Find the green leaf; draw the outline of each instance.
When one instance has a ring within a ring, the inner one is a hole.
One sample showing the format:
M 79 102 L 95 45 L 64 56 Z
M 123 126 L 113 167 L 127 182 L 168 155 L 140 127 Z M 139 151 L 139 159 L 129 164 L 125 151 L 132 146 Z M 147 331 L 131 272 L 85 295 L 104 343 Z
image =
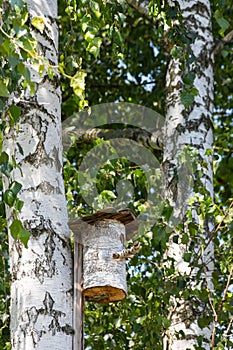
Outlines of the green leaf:
M 177 58 L 180 56 L 181 52 L 181 48 L 176 46 L 175 46 L 171 49 L 171 53 L 172 57 Z
M 198 231 L 198 225 L 196 223 L 192 222 L 191 221 L 188 225 L 188 228 L 191 235 L 194 236 Z
M 2 152 L 0 156 L 0 163 L 8 163 L 9 159 L 9 157 L 7 153 L 6 152 Z
M 185 91 L 181 93 L 181 100 L 182 104 L 186 107 L 184 108 L 187 108 L 192 105 L 194 101 L 194 97 L 193 94 L 190 93 L 186 91 Z
M 93 41 L 95 37 L 95 31 L 91 30 L 90 30 L 86 32 L 84 36 L 85 40 L 90 43 L 89 44 L 90 46 Z
M 25 50 L 30 52 L 30 55 L 34 56 L 36 55 L 36 51 L 35 50 L 37 46 L 37 43 L 35 39 L 33 38 L 27 39 L 29 38 L 25 39 L 21 41 L 19 39 L 18 43 L 19 47 L 21 47 L 25 49 Z M 23 54 L 22 50 L 21 53 Z
M 222 57 L 225 58 L 229 55 L 229 52 L 226 50 L 222 50 L 221 53 Z
M 22 0 L 11 0 L 10 2 L 12 7 L 17 7 L 22 8 L 24 5 L 24 1 Z
M 17 195 L 18 194 L 22 187 L 22 185 L 16 181 L 12 182 L 9 188 L 16 197 Z
M 218 24 L 221 28 L 220 34 L 223 35 L 224 35 L 224 32 L 228 29 L 230 25 L 228 21 L 226 19 L 222 18 L 217 18 L 216 20 Z
M 50 79 L 53 79 L 54 78 L 55 70 L 53 67 L 49 66 L 47 72 Z
M 191 72 L 187 74 L 183 77 L 183 81 L 186 85 L 191 86 L 192 86 L 193 83 L 195 78 L 195 74 Z
M 102 38 L 98 37 L 97 37 L 93 39 L 89 44 L 87 48 L 87 51 L 94 55 L 95 58 L 97 58 L 100 52 L 100 48 L 102 43 Z
M 185 253 L 184 256 L 184 261 L 186 262 L 190 262 L 192 255 L 192 253 Z
M 86 33 L 87 28 L 89 27 L 89 23 L 91 19 L 90 15 L 87 16 L 86 14 L 81 20 L 80 23 L 81 21 L 81 27 L 84 33 L 85 31 Z
M 3 111 L 4 109 L 4 104 L 2 100 L 0 100 L 0 111 Z
M 0 81 L 0 96 L 4 97 L 8 97 L 9 96 L 9 92 L 5 83 L 1 80 Z
M 30 72 L 28 68 L 24 66 L 24 64 L 23 63 L 19 63 L 17 66 L 17 70 L 19 74 L 20 73 L 22 75 L 23 75 L 27 82 L 30 82 Z
M 17 198 L 16 201 L 15 205 L 15 209 L 19 212 L 21 212 L 22 208 L 23 208 L 24 202 L 22 201 Z
M 14 239 L 19 239 L 24 245 L 27 249 L 27 244 L 30 237 L 30 232 L 24 229 L 23 225 L 21 221 L 17 219 L 15 219 L 12 224 L 11 223 L 10 230 L 11 234 Z
M 173 242 L 177 244 L 178 244 L 179 240 L 179 235 L 174 235 L 173 238 Z
M 178 12 L 178 8 L 174 7 L 170 8 L 167 10 L 167 16 L 171 18 L 175 18 L 177 16 Z
M 6 162 L 2 163 L 2 164 L 0 168 L 1 172 L 8 177 L 9 177 L 10 173 L 13 169 L 13 165 L 7 162 Z
M 114 27 L 113 32 L 113 37 L 114 41 L 117 46 L 121 46 L 122 45 L 124 41 L 123 37 L 121 33 L 118 29 L 119 28 Z
M 192 53 L 191 53 L 188 59 L 188 61 L 190 64 L 194 62 L 196 60 L 196 56 Z
M 10 117 L 10 124 L 13 125 L 17 122 L 21 114 L 21 108 L 17 106 L 10 106 L 8 110 L 8 113 Z
M 189 236 L 185 231 L 182 235 L 182 237 L 181 241 L 183 244 L 187 244 L 189 241 Z
M 193 96 L 195 96 L 199 94 L 199 91 L 194 87 L 192 87 L 190 91 L 190 94 Z
M 32 25 L 42 33 L 43 33 L 45 26 L 45 22 L 43 17 L 39 16 L 38 17 L 34 17 L 31 22 Z
M 12 56 L 14 55 L 10 56 L 9 57 L 8 59 L 10 64 L 12 68 L 12 69 L 16 69 L 15 68 L 17 65 L 19 61 L 19 58 L 16 56 Z
M 85 79 L 87 74 L 86 73 L 84 70 L 80 70 L 71 78 L 70 85 L 73 89 L 75 94 L 81 99 L 83 98 L 85 86 Z
M 0 215 L 1 217 L 5 217 L 5 207 L 4 202 L 0 202 Z
M 3 196 L 3 200 L 4 198 L 5 203 L 11 207 L 13 206 L 15 201 L 16 197 L 12 191 L 8 189 L 4 192 Z
M 19 237 L 18 237 L 22 243 L 23 243 L 26 248 L 27 248 L 27 244 L 30 237 L 30 232 L 26 230 L 22 227 L 20 230 L 19 235 Z
M 102 198 L 107 199 L 105 200 L 109 200 L 116 199 L 117 198 L 115 194 L 111 191 L 107 190 L 103 190 L 101 193 Z
M 211 155 L 212 157 L 213 153 L 213 150 L 208 148 L 207 150 L 206 148 L 205 155 Z
M 198 326 L 201 328 L 203 328 L 209 325 L 210 321 L 210 318 L 208 317 L 200 317 L 198 320 Z
M 99 5 L 96 1 L 92 1 L 92 0 L 90 2 L 90 6 L 91 10 L 95 13 L 97 11 L 99 11 Z

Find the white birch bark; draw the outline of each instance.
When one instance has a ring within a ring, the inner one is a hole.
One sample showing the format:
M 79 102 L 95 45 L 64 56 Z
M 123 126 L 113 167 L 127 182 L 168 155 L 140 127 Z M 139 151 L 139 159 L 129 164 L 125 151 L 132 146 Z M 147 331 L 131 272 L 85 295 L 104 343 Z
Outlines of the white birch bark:
M 72 349 L 72 264 L 67 213 L 62 174 L 62 152 L 60 111 L 61 93 L 58 83 L 59 79 L 56 73 L 52 81 L 45 72 L 41 78 L 30 66 L 32 81 L 36 82 L 36 91 L 34 97 L 26 92 L 19 96 L 14 95 L 13 102 L 19 103 L 22 109 L 18 132 L 13 131 L 6 140 L 5 146 L 8 154 L 15 157 L 20 169 L 15 169 L 12 173 L 12 181 L 16 180 L 23 185 L 19 198 L 25 202 L 19 217 L 31 234 L 27 249 L 18 241 L 14 241 L 10 236 L 9 241 L 11 280 L 11 334 L 12 350 L 21 350 Z M 41 54 L 48 59 L 51 65 L 57 65 L 58 59 L 57 5 L 56 1 L 46 0 L 27 0 L 30 21 L 33 17 L 42 16 L 46 25 L 43 34 L 35 30 L 35 34 L 40 46 Z M 13 219 L 13 214 L 9 209 L 7 213 L 9 225 Z M 18 151 L 17 142 L 23 148 L 23 155 Z
M 118 301 L 124 299 L 127 293 L 126 274 L 126 263 L 124 259 L 118 260 L 113 258 L 113 254 L 124 249 L 125 237 L 125 228 L 124 224 L 115 220 L 109 220 L 100 222 L 95 225 L 85 225 L 86 229 L 83 233 L 82 239 L 83 245 L 83 293 L 89 301 L 105 302 Z
M 208 0 L 194 0 L 188 1 L 178 0 L 186 30 L 195 32 L 197 36 L 195 42 L 191 45 L 191 49 L 196 58 L 194 62 L 190 64 L 186 62 L 186 72 L 181 71 L 179 59 L 171 59 L 168 69 L 166 82 L 167 86 L 167 113 L 166 117 L 164 155 L 163 164 L 165 176 L 165 182 L 166 196 L 174 207 L 174 216 L 180 220 L 184 217 L 184 214 L 188 207 L 188 201 L 194 194 L 193 186 L 189 187 L 184 179 L 185 171 L 179 163 L 179 158 L 185 147 L 188 146 L 197 151 L 198 159 L 194 158 L 194 162 L 200 161 L 207 161 L 208 167 L 202 169 L 204 173 L 202 180 L 203 185 L 212 197 L 213 191 L 211 158 L 205 154 L 207 149 L 212 149 L 213 135 L 211 118 L 213 105 L 213 59 L 212 55 L 213 41 L 211 29 L 210 10 L 210 4 Z M 198 326 L 197 319 L 205 314 L 205 305 L 200 300 L 198 308 L 190 301 L 174 300 L 170 315 L 171 325 L 164 338 L 164 350 L 179 350 L 194 349 L 194 345 L 197 345 L 197 336 L 203 336 L 202 348 L 209 349 L 211 330 L 208 326 L 202 329 Z M 194 104 L 186 110 L 181 102 L 182 83 L 182 73 L 195 72 L 194 87 L 200 92 L 195 98 Z M 167 254 L 174 259 L 177 274 L 190 274 L 191 270 L 189 263 L 185 262 L 183 258 L 186 247 L 182 244 L 176 244 L 171 239 Z M 211 286 L 211 276 L 213 253 L 213 248 L 210 243 L 202 257 L 200 263 L 205 264 L 207 273 L 206 277 L 209 288 Z M 208 237 L 212 228 L 212 223 L 208 222 L 205 228 L 204 237 L 208 242 Z M 194 278 L 193 288 L 197 288 L 198 281 L 195 282 L 195 271 L 191 273 Z M 192 166 L 192 158 L 187 159 L 186 167 Z M 194 220 L 198 220 L 194 211 Z M 172 7 L 176 2 L 170 1 Z M 185 335 L 183 340 L 180 331 Z

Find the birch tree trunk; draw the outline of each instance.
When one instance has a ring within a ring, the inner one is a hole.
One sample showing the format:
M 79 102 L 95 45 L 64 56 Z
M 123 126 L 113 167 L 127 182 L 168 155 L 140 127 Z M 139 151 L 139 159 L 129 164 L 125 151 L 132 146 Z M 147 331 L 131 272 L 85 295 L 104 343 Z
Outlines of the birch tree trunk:
M 213 134 L 211 117 L 213 106 L 213 59 L 212 55 L 213 43 L 210 15 L 210 4 L 208 0 L 194 0 L 188 1 L 178 0 L 186 32 L 193 32 L 197 35 L 191 47 L 191 52 L 196 58 L 192 64 L 186 61 L 181 70 L 181 62 L 179 58 L 172 58 L 168 67 L 166 83 L 167 87 L 167 112 L 166 117 L 164 155 L 163 164 L 165 175 L 165 184 L 166 194 L 174 208 L 174 217 L 178 220 L 182 220 L 188 207 L 188 201 L 194 194 L 194 187 L 188 185 L 184 178 L 189 170 L 190 166 L 194 169 L 193 164 L 199 162 L 198 169 L 203 171 L 201 182 L 204 189 L 213 197 L 213 189 L 211 159 L 205 151 L 212 148 Z M 184 300 L 173 298 L 170 316 L 171 324 L 164 339 L 164 350 L 193 349 L 197 342 L 197 338 L 203 337 L 202 344 L 203 349 L 209 349 L 211 329 L 207 326 L 203 328 L 199 327 L 197 319 L 205 314 L 206 310 L 203 302 L 196 300 L 198 306 L 191 300 Z M 189 275 L 193 277 L 192 288 L 198 288 L 199 281 L 195 281 L 196 271 L 191 269 L 190 264 L 184 261 L 184 254 L 188 246 L 181 242 L 182 232 L 177 244 L 171 239 L 168 250 L 168 256 L 174 259 L 175 270 L 177 275 Z M 193 104 L 185 109 L 181 101 L 181 94 L 184 86 L 182 76 L 191 72 L 195 73 L 194 86 L 198 91 Z M 204 277 L 209 288 L 211 287 L 211 276 L 213 253 L 213 247 L 210 243 L 201 257 L 200 262 L 207 272 Z M 206 224 L 202 239 L 207 241 L 212 228 L 211 219 Z M 186 164 L 180 164 L 180 158 L 187 146 L 193 150 L 186 158 Z M 193 211 L 193 221 L 198 223 L 197 214 Z M 193 183 L 197 180 L 191 172 Z M 170 1 L 172 7 L 176 2 Z M 202 167 L 205 161 L 207 167 Z
M 16 180 L 23 185 L 19 197 L 25 203 L 19 216 L 25 227 L 32 233 L 26 250 L 22 243 L 9 237 L 10 264 L 11 274 L 11 328 L 12 350 L 53 349 L 72 349 L 72 262 L 69 236 L 68 221 L 62 174 L 62 153 L 60 109 L 61 95 L 58 83 L 59 79 L 56 72 L 53 79 L 49 78 L 46 70 L 41 76 L 30 67 L 32 81 L 36 83 L 35 95 L 31 97 L 28 92 L 13 96 L 12 102 L 21 106 L 22 113 L 19 123 L 19 129 L 10 133 L 5 145 L 7 153 L 15 158 L 20 169 L 12 171 L 12 181 Z M 39 43 L 41 54 L 46 57 L 51 65 L 57 66 L 58 58 L 57 1 L 47 0 L 27 0 L 29 20 L 40 15 L 45 23 L 43 34 L 36 29 L 34 34 Z M 7 213 L 9 224 L 13 219 L 13 213 L 9 209 Z M 21 146 L 23 154 L 17 145 Z

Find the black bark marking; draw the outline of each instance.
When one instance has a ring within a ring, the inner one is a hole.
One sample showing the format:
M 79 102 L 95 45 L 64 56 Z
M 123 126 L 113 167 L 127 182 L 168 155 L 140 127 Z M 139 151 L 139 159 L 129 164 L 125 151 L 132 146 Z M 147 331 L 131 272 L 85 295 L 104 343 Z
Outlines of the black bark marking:
M 50 277 L 51 278 L 55 275 L 56 271 L 56 263 L 53 257 L 54 252 L 56 247 L 53 236 L 51 232 L 46 231 L 47 237 L 44 244 L 45 248 L 44 254 L 43 258 L 41 257 L 35 259 L 34 265 L 35 275 L 39 280 L 41 284 L 44 282 L 44 278 L 46 277 Z
M 49 314 L 51 314 L 52 308 L 53 310 L 54 301 L 51 296 L 50 293 L 46 292 L 45 297 L 43 303 L 45 307 L 45 312 Z
M 35 348 L 39 342 L 43 335 L 49 332 L 54 336 L 59 332 L 61 332 L 68 335 L 73 334 L 73 330 L 71 325 L 67 324 L 61 326 L 59 320 L 61 317 L 65 317 L 66 314 L 58 310 L 54 310 L 54 304 L 55 302 L 50 293 L 46 292 L 43 302 L 44 308 L 37 309 L 35 306 L 26 309 L 23 313 L 20 318 L 20 329 L 24 336 L 25 337 L 31 335 L 33 342 Z M 37 321 L 40 315 L 44 317 L 46 316 L 51 318 L 50 322 L 47 329 L 44 328 L 39 330 L 36 327 L 38 322 L 41 328 L 40 321 Z

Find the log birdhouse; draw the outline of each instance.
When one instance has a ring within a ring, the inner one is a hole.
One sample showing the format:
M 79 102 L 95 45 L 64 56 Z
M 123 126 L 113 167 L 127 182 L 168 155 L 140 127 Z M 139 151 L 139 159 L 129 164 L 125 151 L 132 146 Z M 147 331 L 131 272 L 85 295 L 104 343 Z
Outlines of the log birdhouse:
M 83 278 L 82 293 L 86 301 L 103 302 L 108 302 L 119 301 L 125 298 L 127 293 L 126 274 L 126 258 L 131 257 L 139 250 L 140 245 L 137 241 L 131 248 L 125 249 L 125 243 L 135 235 L 137 231 L 138 223 L 132 211 L 127 209 L 116 211 L 112 208 L 108 208 L 77 220 L 71 221 L 69 225 L 75 235 L 75 238 L 82 244 L 83 254 L 83 268 L 82 266 Z

